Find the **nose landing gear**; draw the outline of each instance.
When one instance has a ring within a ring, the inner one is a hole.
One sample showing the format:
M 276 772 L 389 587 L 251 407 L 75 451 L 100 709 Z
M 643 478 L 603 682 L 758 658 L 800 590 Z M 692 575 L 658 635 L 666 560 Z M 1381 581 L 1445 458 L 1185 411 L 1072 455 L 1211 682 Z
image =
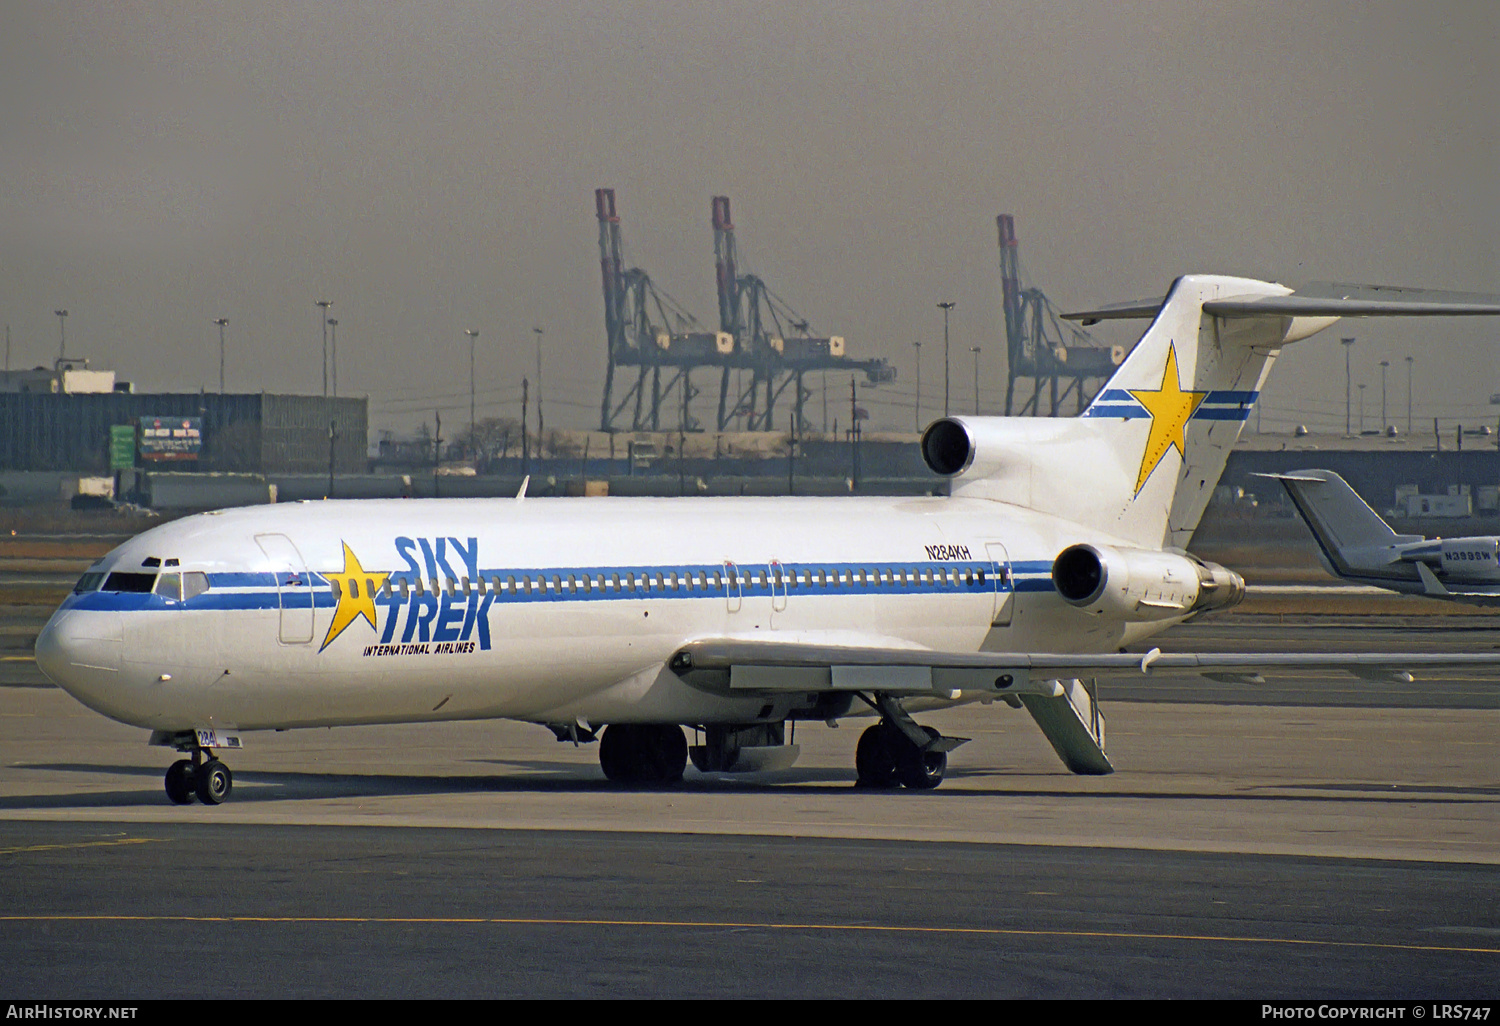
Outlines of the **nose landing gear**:
M 152 734 L 151 744 L 173 747 L 191 757 L 175 761 L 166 771 L 164 782 L 167 796 L 173 804 L 188 805 L 196 799 L 206 805 L 218 805 L 228 799 L 233 789 L 233 776 L 228 767 L 213 754 L 211 744 L 236 749 L 242 747 L 238 736 L 220 734 L 211 730 L 172 733 L 158 732 Z
M 185 805 L 190 804 L 196 799 L 207 805 L 219 805 L 229 797 L 233 786 L 232 774 L 228 767 L 205 750 L 199 750 L 194 753 L 194 760 L 184 759 L 174 762 L 167 771 L 165 777 L 165 789 L 168 797 L 174 804 Z M 199 762 L 202 754 L 207 754 L 211 757 Z

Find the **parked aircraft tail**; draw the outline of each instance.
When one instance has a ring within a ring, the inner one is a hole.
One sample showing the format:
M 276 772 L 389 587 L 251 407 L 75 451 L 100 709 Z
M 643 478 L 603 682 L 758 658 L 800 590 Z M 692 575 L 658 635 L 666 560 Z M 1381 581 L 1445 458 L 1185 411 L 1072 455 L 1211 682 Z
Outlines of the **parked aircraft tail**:
M 1292 501 L 1313 534 L 1323 559 L 1329 570 L 1338 577 L 1353 572 L 1349 555 L 1353 549 L 1367 550 L 1420 541 L 1423 536 L 1398 534 L 1366 503 L 1340 475 L 1329 470 L 1309 469 L 1283 474 L 1259 474 L 1281 481 Z

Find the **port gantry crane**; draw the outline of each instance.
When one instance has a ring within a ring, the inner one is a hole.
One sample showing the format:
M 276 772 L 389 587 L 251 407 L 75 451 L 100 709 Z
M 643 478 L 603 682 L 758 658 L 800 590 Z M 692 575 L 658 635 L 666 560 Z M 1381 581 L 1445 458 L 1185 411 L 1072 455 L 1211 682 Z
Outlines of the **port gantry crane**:
M 1006 329 L 1008 378 L 1004 414 L 1012 416 L 1017 379 L 1029 380 L 1032 392 L 1022 405 L 1017 415 L 1041 416 L 1040 402 L 1044 385 L 1050 386 L 1050 416 L 1057 417 L 1064 402 L 1072 395 L 1079 414 L 1125 358 L 1128 347 L 1103 345 L 1084 330 L 1061 320 L 1056 309 L 1039 288 L 1025 286 L 1012 214 L 997 215 L 1004 324 Z
M 655 286 L 644 269 L 624 267 L 614 189 L 595 190 L 606 321 L 608 367 L 601 409 L 601 431 L 620 430 L 627 407 L 633 408 L 629 430 L 662 431 L 662 410 L 676 409 L 677 430 L 703 430 L 690 405 L 700 391 L 691 380 L 695 369 L 716 367 L 721 373 L 715 429 L 724 431 L 739 417 L 748 431 L 773 431 L 776 404 L 789 386 L 796 386 L 788 428 L 801 435 L 803 405 L 810 392 L 802 386 L 805 372 L 828 370 L 862 372 L 872 385 L 894 380 L 896 371 L 883 359 L 852 360 L 846 356 L 843 337 L 811 335 L 809 325 L 756 275 L 739 275 L 728 197 L 713 197 L 712 208 L 720 321 L 718 331 L 708 330 L 672 298 Z M 612 395 L 617 367 L 636 367 L 636 380 L 616 403 Z M 749 384 L 742 391 L 733 388 L 735 372 L 749 372 Z

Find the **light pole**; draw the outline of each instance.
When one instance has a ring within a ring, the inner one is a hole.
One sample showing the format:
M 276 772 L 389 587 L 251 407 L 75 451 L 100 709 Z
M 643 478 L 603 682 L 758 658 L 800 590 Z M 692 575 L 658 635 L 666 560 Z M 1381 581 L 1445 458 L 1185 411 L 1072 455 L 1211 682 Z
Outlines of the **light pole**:
M 540 459 L 543 442 L 544 423 L 542 401 L 542 350 L 543 328 L 534 326 L 533 330 L 536 340 L 537 392 L 538 432 L 538 455 Z
M 979 398 L 979 356 L 981 349 L 979 346 L 970 347 L 971 351 L 974 355 L 974 414 L 976 417 L 980 415 Z
M 922 343 L 918 341 L 913 343 L 916 353 L 916 396 L 914 404 L 914 430 L 920 432 L 921 371 L 920 351 Z
M 940 302 L 936 305 L 943 310 L 944 322 L 944 417 L 946 418 L 949 414 L 950 376 L 949 343 L 949 313 L 956 304 L 951 301 Z
M 470 438 L 471 450 L 477 447 L 475 404 L 475 352 L 477 340 L 479 334 L 478 330 L 466 329 L 465 333 L 470 343 L 470 389 L 471 397 Z
M 1382 402 L 1381 411 L 1382 433 L 1386 432 L 1388 428 L 1387 417 L 1387 369 L 1389 366 L 1389 360 L 1381 360 L 1379 364 L 1382 372 Z
M 320 308 L 320 318 L 322 334 L 322 367 L 323 395 L 326 400 L 329 394 L 328 367 L 328 335 L 327 318 L 328 310 L 332 303 L 326 300 L 315 301 L 315 305 Z
M 66 343 L 65 320 L 68 315 L 68 309 L 59 309 L 54 312 L 59 319 L 60 329 L 60 361 L 66 358 Z
M 1350 353 L 1355 342 L 1355 338 L 1341 338 L 1341 344 L 1345 347 L 1346 357 L 1346 437 L 1352 434 L 1352 394 Z
M 327 323 L 330 330 L 332 395 L 336 399 L 338 395 L 337 380 L 337 353 L 336 328 L 339 323 L 337 319 L 328 318 Z
M 1414 360 L 1413 356 L 1409 355 L 1405 357 L 1408 373 L 1408 407 L 1407 430 L 1408 437 L 1410 437 L 1412 430 L 1412 372 Z
M 221 395 L 225 393 L 225 328 L 229 322 L 227 318 L 219 317 L 212 322 L 218 326 L 219 331 L 220 353 L 219 391 Z

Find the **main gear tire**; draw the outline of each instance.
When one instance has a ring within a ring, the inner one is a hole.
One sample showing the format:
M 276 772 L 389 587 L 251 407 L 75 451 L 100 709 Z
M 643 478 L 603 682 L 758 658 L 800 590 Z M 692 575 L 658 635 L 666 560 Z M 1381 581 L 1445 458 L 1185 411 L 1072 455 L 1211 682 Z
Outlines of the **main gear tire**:
M 861 734 L 856 751 L 857 784 L 862 787 L 877 789 L 890 789 L 899 785 L 896 746 L 897 741 L 905 742 L 883 721 L 868 728 Z
M 939 751 L 922 751 L 902 736 L 902 744 L 897 757 L 897 777 L 902 785 L 911 790 L 926 790 L 936 788 L 945 778 L 947 754 Z M 935 739 L 941 736 L 933 727 L 923 727 L 929 737 Z
M 664 786 L 676 783 L 682 779 L 688 760 L 688 745 L 681 727 L 675 724 L 614 724 L 606 727 L 600 742 L 600 764 L 606 778 L 615 783 L 652 786 Z

